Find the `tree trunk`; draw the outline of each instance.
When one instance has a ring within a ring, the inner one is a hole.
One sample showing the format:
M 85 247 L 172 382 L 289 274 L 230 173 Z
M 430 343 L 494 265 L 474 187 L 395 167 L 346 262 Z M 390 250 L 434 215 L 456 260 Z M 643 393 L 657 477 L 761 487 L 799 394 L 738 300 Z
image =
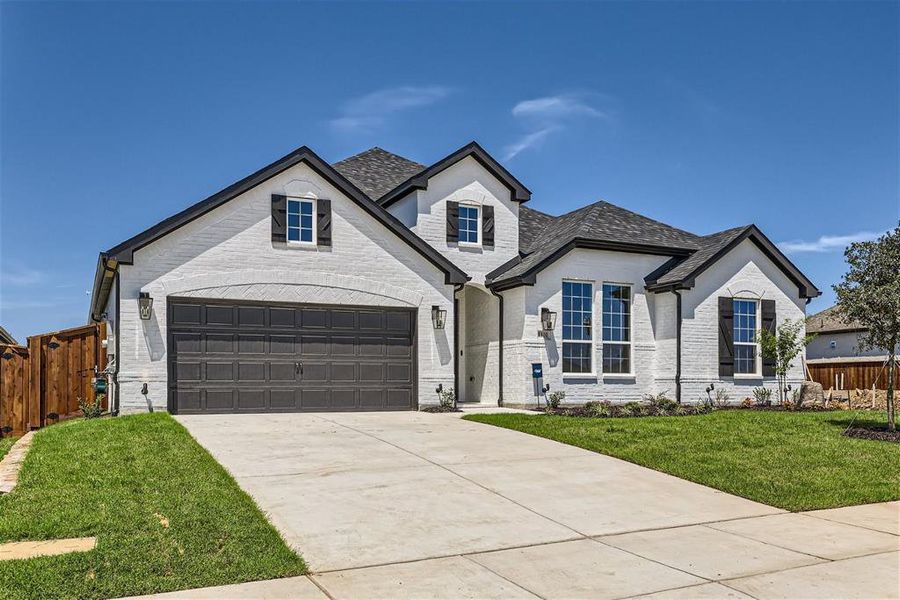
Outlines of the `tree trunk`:
M 895 422 L 893 395 L 894 389 L 894 379 L 895 355 L 891 353 L 888 360 L 888 381 L 886 397 L 886 405 L 888 421 L 888 431 L 895 431 L 896 427 Z

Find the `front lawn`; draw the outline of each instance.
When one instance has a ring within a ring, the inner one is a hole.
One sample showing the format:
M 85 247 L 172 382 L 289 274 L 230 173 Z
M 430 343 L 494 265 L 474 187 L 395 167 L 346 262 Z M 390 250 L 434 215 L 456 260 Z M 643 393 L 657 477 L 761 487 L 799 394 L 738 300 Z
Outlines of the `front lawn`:
M 763 503 L 794 511 L 827 508 L 900 499 L 900 444 L 847 438 L 840 434 L 856 416 L 858 423 L 883 423 L 886 415 L 866 412 L 775 412 L 727 410 L 699 416 L 623 418 L 593 418 L 516 414 L 476 414 L 464 416 L 468 420 L 513 429 L 606 454 Z
M 160 413 L 105 419 L 71 421 L 49 427 L 36 435 L 20 475 L 18 486 L 11 494 L 0 499 L 0 541 L 97 536 L 97 548 L 90 552 L 26 560 L 0 561 L 0 598 L 67 598 L 116 597 L 304 574 L 305 563 L 288 547 L 252 501 L 217 462 L 173 418 Z
M 4 437 L 0 439 L 0 461 L 7 454 L 18 438 L 10 437 Z

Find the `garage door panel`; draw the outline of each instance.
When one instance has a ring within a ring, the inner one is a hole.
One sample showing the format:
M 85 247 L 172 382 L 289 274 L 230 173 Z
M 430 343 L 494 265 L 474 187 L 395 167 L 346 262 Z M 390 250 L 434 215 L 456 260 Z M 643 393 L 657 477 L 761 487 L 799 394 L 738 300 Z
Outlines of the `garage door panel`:
M 267 308 L 256 306 L 252 307 L 244 306 L 240 306 L 238 309 L 238 325 L 241 327 L 266 327 L 266 318 Z
M 269 367 L 270 369 L 270 380 L 274 382 L 292 382 L 296 380 L 296 373 L 297 369 L 295 363 L 278 363 L 272 362 Z
M 385 405 L 389 408 L 403 408 L 409 406 L 413 401 L 411 389 L 390 389 L 386 391 L 387 399 Z
M 408 410 L 416 407 L 415 392 L 414 311 L 366 307 L 290 305 L 194 299 L 169 299 L 169 336 L 170 408 L 181 413 L 196 413 L 385 410 Z
M 334 362 L 331 365 L 331 382 L 353 382 L 357 380 L 357 367 L 356 363 Z
M 208 333 L 206 336 L 206 353 L 211 354 L 234 354 L 234 338 L 233 334 L 227 333 Z
M 210 305 L 206 307 L 206 316 L 205 323 L 208 325 L 215 325 L 234 326 L 234 308 L 230 306 L 224 306 Z
M 298 352 L 296 339 L 294 336 L 272 335 L 269 338 L 269 342 L 270 354 L 280 354 L 293 355 Z
M 213 411 L 228 412 L 233 411 L 235 407 L 234 396 L 235 390 L 231 389 L 208 389 L 204 391 L 205 399 L 204 408 L 208 411 Z
M 301 352 L 303 355 L 324 356 L 328 354 L 328 337 L 319 335 L 315 336 L 306 335 L 301 337 Z

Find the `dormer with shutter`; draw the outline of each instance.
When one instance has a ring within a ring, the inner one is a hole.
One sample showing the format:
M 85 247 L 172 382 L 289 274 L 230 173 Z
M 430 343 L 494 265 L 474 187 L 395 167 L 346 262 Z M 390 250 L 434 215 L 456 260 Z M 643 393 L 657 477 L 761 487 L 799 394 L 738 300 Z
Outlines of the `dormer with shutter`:
M 483 283 L 486 274 L 519 255 L 519 206 L 530 198 L 530 192 L 479 145 L 473 142 L 428 167 L 376 148 L 335 164 L 335 168 L 424 240 L 468 274 L 475 283 Z

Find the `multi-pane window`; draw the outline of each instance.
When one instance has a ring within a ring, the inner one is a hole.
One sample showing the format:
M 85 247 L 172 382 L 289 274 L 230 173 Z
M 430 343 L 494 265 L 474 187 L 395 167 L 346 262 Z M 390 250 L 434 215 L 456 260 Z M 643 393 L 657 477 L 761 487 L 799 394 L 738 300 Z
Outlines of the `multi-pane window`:
M 563 373 L 592 373 L 592 335 L 593 287 L 592 283 L 568 282 L 563 282 L 563 324 L 562 351 Z
M 288 199 L 287 204 L 287 242 L 310 243 L 314 242 L 314 224 L 313 226 L 314 205 L 314 201 L 304 200 Z
M 734 323 L 733 327 L 734 369 L 735 374 L 758 374 L 757 361 L 758 352 L 757 333 L 757 320 L 758 302 L 754 300 L 733 299 Z
M 459 205 L 459 235 L 458 240 L 460 243 L 479 244 L 479 207 L 471 206 Z
M 602 363 L 603 373 L 620 374 L 627 374 L 631 372 L 631 289 L 629 285 L 611 284 L 604 284 L 602 298 L 602 330 L 603 342 Z

